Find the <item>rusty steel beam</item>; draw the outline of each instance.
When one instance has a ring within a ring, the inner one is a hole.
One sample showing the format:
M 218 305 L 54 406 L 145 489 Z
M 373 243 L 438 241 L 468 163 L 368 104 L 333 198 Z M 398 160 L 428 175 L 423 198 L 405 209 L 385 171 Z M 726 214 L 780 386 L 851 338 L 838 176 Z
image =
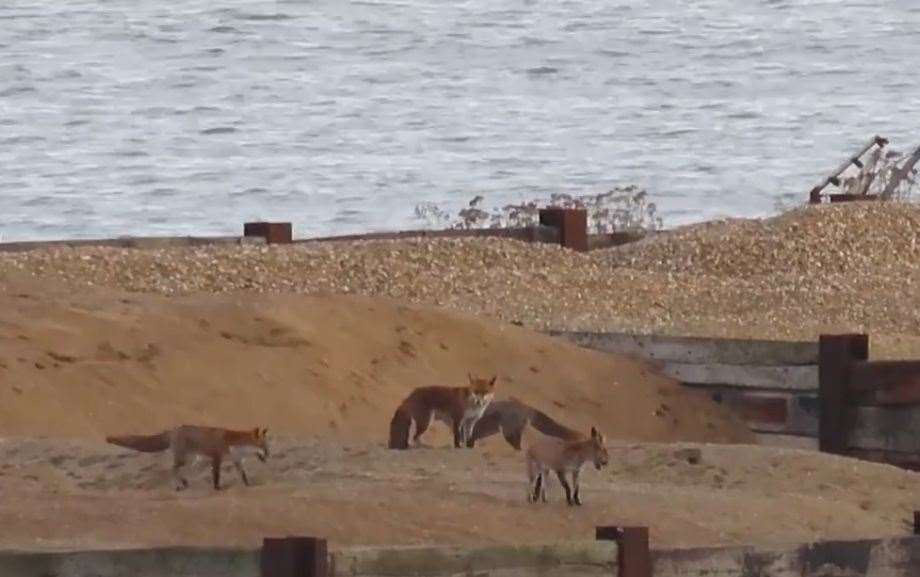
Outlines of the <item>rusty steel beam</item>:
M 652 562 L 649 544 L 649 527 L 633 527 L 604 526 L 596 528 L 596 540 L 614 540 L 617 544 L 617 577 L 652 577 Z
M 539 209 L 539 224 L 557 228 L 560 232 L 560 243 L 563 247 L 578 251 L 584 252 L 588 251 L 587 218 L 587 209 L 563 208 L 552 207 Z
M 310 537 L 286 537 L 284 538 L 264 538 L 260 558 L 260 577 L 328 577 L 328 563 L 327 540 Z
M 248 222 L 244 224 L 244 237 L 260 237 L 264 238 L 267 244 L 290 244 L 292 241 L 292 226 L 290 222 Z

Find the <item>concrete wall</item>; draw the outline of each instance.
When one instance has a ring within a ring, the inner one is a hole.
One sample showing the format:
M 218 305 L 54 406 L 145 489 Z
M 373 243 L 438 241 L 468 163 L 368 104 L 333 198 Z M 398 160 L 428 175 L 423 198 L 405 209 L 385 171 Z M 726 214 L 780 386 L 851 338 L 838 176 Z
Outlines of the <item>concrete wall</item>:
M 491 575 L 497 577 L 574 577 L 580 575 L 613 575 L 617 551 L 615 542 L 586 541 L 560 544 L 504 546 L 473 548 L 447 547 L 358 547 L 329 552 L 329 575 L 373 577 L 426 577 L 464 575 Z M 0 551 L 0 577 L 260 577 L 260 549 L 180 548 L 159 548 L 100 551 L 62 551 L 46 552 Z
M 477 548 L 441 547 L 356 548 L 333 552 L 330 556 L 330 573 L 338 577 L 362 576 L 367 577 L 423 577 L 473 575 L 489 575 L 495 577 L 575 577 L 579 575 L 615 575 L 617 548 L 613 541 L 586 541 L 545 545 L 498 546 Z
M 769 547 L 742 547 L 657 551 L 653 551 L 654 577 L 920 577 L 920 537 L 899 538 L 842 542 L 829 542 Z
M 341 577 L 565 577 L 617 575 L 615 542 L 584 541 L 547 545 L 499 546 L 474 548 L 440 547 L 357 547 L 330 552 L 329 574 Z M 840 542 L 824 542 L 762 547 L 738 547 L 652 550 L 654 577 L 917 577 L 920 573 L 920 537 L 911 537 Z M 260 577 L 259 549 L 164 548 L 160 549 L 74 552 L 0 552 L 0 576 L 12 577 Z
M 818 344 L 814 342 L 794 342 L 623 334 L 615 333 L 550 331 L 551 335 L 566 339 L 583 347 L 640 358 L 650 363 L 662 373 L 691 387 L 705 389 L 714 400 L 735 410 L 764 444 L 799 448 L 818 449 Z
M 259 550 L 203 548 L 178 548 L 137 549 L 102 551 L 66 551 L 46 552 L 0 551 L 0 576 L 11 577 L 258 577 L 260 572 L 259 563 Z

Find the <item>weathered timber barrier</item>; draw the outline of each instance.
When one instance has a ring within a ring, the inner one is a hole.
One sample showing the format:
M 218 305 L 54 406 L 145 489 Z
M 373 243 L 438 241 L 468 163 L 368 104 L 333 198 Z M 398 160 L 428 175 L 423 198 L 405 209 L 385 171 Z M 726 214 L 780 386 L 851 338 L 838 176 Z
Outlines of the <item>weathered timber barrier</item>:
M 173 548 L 97 551 L 30 552 L 0 551 L 0 573 L 5 577 L 206 577 L 571 577 L 601 575 L 620 577 L 916 577 L 920 572 L 920 537 L 915 535 L 889 538 L 759 546 L 738 546 L 650 550 L 648 527 L 597 527 L 594 541 L 541 545 L 470 547 L 415 546 L 411 547 L 353 547 L 329 552 L 326 540 L 312 537 L 265 538 L 261 549 Z M 920 513 L 913 514 L 920 526 Z
M 817 343 L 663 336 L 592 332 L 550 331 L 551 335 L 560 337 L 587 348 L 635 357 L 650 363 L 653 367 L 687 386 L 707 391 L 714 400 L 735 410 L 764 444 L 816 449 L 819 424 L 819 376 Z
M 821 335 L 820 340 L 820 396 L 821 402 L 820 447 L 822 451 L 892 464 L 920 471 L 920 360 L 888 361 L 869 361 L 869 337 L 863 334 L 845 334 L 841 335 Z

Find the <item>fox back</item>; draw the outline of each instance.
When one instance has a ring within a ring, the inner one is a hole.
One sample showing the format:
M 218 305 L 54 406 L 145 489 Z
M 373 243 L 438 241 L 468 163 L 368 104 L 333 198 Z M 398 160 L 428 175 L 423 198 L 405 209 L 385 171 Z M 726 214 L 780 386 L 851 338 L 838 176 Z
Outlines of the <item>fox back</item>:
M 263 461 L 269 456 L 269 450 L 266 429 L 257 428 L 250 430 L 232 430 L 220 428 L 191 425 L 183 425 L 176 428 L 173 432 L 172 445 L 177 452 L 196 453 L 208 455 L 214 455 L 251 450 Z
M 468 375 L 469 385 L 460 387 L 430 386 L 416 388 L 404 399 L 395 412 L 391 421 L 389 447 L 396 449 L 407 449 L 410 425 L 414 421 L 416 425 L 415 441 L 426 430 L 433 417 L 453 427 L 456 437 L 461 423 L 467 423 L 470 430 L 492 401 L 497 376 L 490 379 L 478 378 Z M 460 440 L 455 437 L 455 445 Z
M 604 436 L 592 426 L 590 438 L 572 441 L 567 441 L 553 437 L 543 437 L 535 440 L 527 449 L 527 461 L 541 464 L 544 468 L 556 471 L 570 471 L 578 469 L 587 461 L 591 461 L 598 470 L 607 465 L 609 458 Z

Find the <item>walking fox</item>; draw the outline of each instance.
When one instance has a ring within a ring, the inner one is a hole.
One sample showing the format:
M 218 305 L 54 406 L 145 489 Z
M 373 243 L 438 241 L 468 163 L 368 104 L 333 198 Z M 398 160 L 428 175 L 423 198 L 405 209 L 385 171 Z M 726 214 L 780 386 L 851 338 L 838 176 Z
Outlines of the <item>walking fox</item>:
M 559 423 L 544 413 L 513 397 L 509 399 L 494 401 L 488 406 L 480 419 L 476 422 L 471 435 L 467 441 L 467 447 L 474 447 L 476 441 L 489 437 L 501 431 L 507 442 L 517 450 L 521 450 L 522 435 L 528 424 L 541 433 L 565 440 L 580 440 L 585 438 L 584 434 Z
M 567 441 L 550 437 L 541 437 L 528 447 L 526 454 L 526 460 L 528 479 L 528 491 L 527 498 L 529 502 L 546 501 L 546 475 L 550 470 L 555 472 L 565 492 L 567 505 L 581 505 L 579 476 L 581 468 L 586 461 L 592 460 L 595 468 L 599 470 L 608 464 L 608 454 L 603 436 L 592 426 L 590 439 Z M 570 486 L 566 478 L 567 471 L 571 473 L 573 486 Z
M 455 448 L 465 446 L 475 424 L 492 401 L 497 375 L 490 380 L 468 375 L 469 386 L 461 387 L 431 386 L 415 388 L 402 402 L 396 410 L 390 422 L 389 449 L 408 449 L 411 423 L 415 422 L 415 432 L 413 436 L 413 443 L 418 444 L 420 436 L 425 432 L 434 418 L 440 420 L 452 428 Z
M 245 453 L 254 451 L 257 457 L 263 462 L 269 457 L 269 449 L 267 439 L 267 429 L 261 428 L 243 431 L 201 426 L 183 425 L 154 435 L 130 435 L 105 437 L 108 443 L 143 452 L 161 452 L 171 448 L 173 455 L 173 471 L 177 491 L 188 487 L 189 483 L 181 474 L 181 470 L 186 464 L 187 457 L 191 455 L 196 456 L 209 457 L 211 460 L 214 490 L 220 490 L 220 468 L 224 457 L 229 456 L 240 474 L 244 484 L 248 486 L 249 481 L 242 463 Z

